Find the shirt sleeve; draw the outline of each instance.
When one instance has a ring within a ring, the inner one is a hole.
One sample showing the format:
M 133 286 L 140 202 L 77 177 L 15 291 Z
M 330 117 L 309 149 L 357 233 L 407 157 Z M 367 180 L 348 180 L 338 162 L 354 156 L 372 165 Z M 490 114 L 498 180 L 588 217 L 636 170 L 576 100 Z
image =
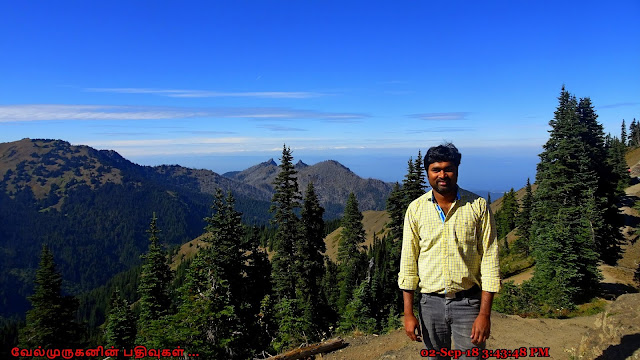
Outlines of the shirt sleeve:
M 403 231 L 402 248 L 400 262 L 400 270 L 398 276 L 398 285 L 400 289 L 407 290 L 415 290 L 417 287 L 419 282 L 418 269 L 418 260 L 420 252 L 419 242 L 420 240 L 417 222 L 415 220 L 415 214 L 412 206 L 410 206 L 405 215 Z
M 496 229 L 495 220 L 487 203 L 485 203 L 483 214 L 481 218 L 481 224 L 479 236 L 481 240 L 482 248 L 482 258 L 480 272 L 481 270 L 481 282 L 483 291 L 492 292 L 499 292 L 501 285 L 499 270 L 499 253 Z

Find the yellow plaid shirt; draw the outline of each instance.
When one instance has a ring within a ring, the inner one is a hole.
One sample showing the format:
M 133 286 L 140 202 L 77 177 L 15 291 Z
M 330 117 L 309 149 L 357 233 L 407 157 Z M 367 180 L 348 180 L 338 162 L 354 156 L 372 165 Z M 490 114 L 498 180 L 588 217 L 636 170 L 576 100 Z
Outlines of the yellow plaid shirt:
M 412 202 L 407 209 L 404 222 L 403 239 L 398 286 L 405 290 L 415 290 L 419 285 L 421 293 L 453 293 L 470 288 L 477 284 L 485 291 L 498 292 L 500 288 L 498 246 L 494 219 L 485 199 L 465 190 L 459 189 L 458 198 L 454 203 L 443 221 L 439 213 L 439 208 L 432 195 L 432 190 Z

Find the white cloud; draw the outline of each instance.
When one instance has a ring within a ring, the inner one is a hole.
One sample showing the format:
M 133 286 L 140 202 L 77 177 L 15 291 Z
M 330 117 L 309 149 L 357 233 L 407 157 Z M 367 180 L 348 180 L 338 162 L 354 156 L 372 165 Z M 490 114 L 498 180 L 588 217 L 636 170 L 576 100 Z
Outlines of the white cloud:
M 429 113 L 417 114 L 407 115 L 410 117 L 419 119 L 424 120 L 434 120 L 438 121 L 443 120 L 466 120 L 466 116 L 470 113 L 466 112 L 447 112 L 443 113 Z
M 264 119 L 314 119 L 330 121 L 334 121 L 338 119 L 347 121 L 368 117 L 364 114 L 350 113 L 336 113 L 308 110 L 302 110 L 287 108 L 202 108 L 147 106 L 82 105 L 37 104 L 30 104 L 26 105 L 0 105 L 0 122 L 15 122 L 61 120 L 149 120 L 172 119 L 205 118 L 241 118 Z
M 324 96 L 325 94 L 314 92 L 303 92 L 299 91 L 295 92 L 271 91 L 261 92 L 224 92 L 197 90 L 165 89 L 131 88 L 88 88 L 84 91 L 93 92 L 120 93 L 129 94 L 148 94 L 179 98 L 203 98 L 226 97 L 244 97 L 267 98 L 285 98 L 290 99 L 311 98 Z

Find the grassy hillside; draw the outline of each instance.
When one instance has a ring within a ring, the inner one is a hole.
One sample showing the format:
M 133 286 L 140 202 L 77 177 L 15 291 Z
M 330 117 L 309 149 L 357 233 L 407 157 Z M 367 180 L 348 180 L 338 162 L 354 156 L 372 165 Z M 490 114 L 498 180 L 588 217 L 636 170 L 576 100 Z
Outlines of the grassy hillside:
M 366 240 L 364 245 L 369 246 L 373 244 L 373 233 L 377 234 L 378 237 L 382 237 L 386 231 L 385 226 L 390 219 L 388 213 L 385 211 L 374 211 L 370 210 L 363 212 L 363 224 L 366 234 Z M 342 228 L 342 226 L 330 233 L 325 239 L 325 241 L 327 248 L 326 254 L 334 261 L 336 261 L 338 245 L 338 238 Z

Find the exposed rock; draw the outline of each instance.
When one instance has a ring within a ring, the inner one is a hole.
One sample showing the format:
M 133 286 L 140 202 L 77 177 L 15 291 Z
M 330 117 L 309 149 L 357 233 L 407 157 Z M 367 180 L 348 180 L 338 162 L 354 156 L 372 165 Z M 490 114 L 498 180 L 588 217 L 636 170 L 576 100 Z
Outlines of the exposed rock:
M 595 322 L 595 328 L 587 332 L 581 342 L 576 354 L 576 358 L 581 359 L 640 359 L 640 293 L 622 295 L 609 305 L 606 311 L 602 314 L 598 315 Z

